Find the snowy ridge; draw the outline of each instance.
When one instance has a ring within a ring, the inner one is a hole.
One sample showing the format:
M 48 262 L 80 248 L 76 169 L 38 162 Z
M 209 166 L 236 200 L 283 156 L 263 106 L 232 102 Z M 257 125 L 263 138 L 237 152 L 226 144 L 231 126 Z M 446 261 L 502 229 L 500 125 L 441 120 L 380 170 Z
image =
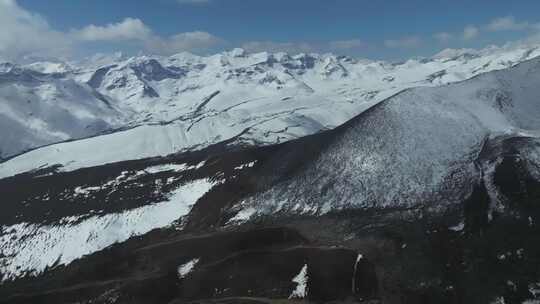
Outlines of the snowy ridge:
M 284 212 L 288 213 L 319 214 L 349 208 L 410 208 L 421 204 L 433 210 L 443 209 L 450 204 L 460 202 L 470 194 L 462 189 L 468 189 L 480 175 L 475 165 L 475 161 L 486 139 L 502 135 L 540 138 L 540 103 L 538 99 L 538 87 L 540 83 L 540 59 L 534 59 L 509 69 L 488 73 L 463 82 L 434 88 L 419 88 L 408 90 L 380 104 L 356 118 L 354 122 L 345 128 L 319 157 L 305 169 L 292 178 L 267 191 L 242 202 L 240 214 L 254 216 Z M 538 159 L 538 150 L 532 149 L 528 153 L 532 162 Z
M 239 49 L 207 57 L 183 53 L 169 57 L 143 56 L 125 59 L 121 57 L 71 64 L 42 63 L 19 67 L 7 64 L 0 71 L 0 105 L 5 108 L 1 113 L 8 116 L 0 122 L 9 124 L 9 134 L 3 135 L 0 145 L 4 158 L 29 149 L 60 141 L 90 136 L 106 131 L 119 130 L 113 133 L 52 145 L 28 152 L 0 164 L 0 178 L 39 168 L 59 164 L 66 171 L 125 160 L 167 155 L 176 152 L 197 149 L 237 136 L 237 142 L 256 145 L 277 143 L 300 137 L 338 126 L 373 105 L 407 88 L 422 86 L 435 86 L 463 80 L 488 71 L 506 68 L 539 55 L 539 48 L 522 46 L 513 48 L 493 48 L 475 53 L 463 51 L 447 51 L 431 59 L 411 60 L 397 64 L 375 61 L 358 60 L 335 55 L 266 53 L 248 54 Z M 51 104 L 55 107 L 38 112 L 33 102 L 22 110 L 18 110 L 31 90 L 37 97 L 36 104 Z M 38 84 L 11 77 L 15 70 L 20 75 L 41 75 Z M 37 123 L 12 123 L 12 121 L 28 122 L 30 108 Z M 82 110 L 67 112 L 61 109 L 78 107 Z M 63 115 L 51 116 L 57 106 Z

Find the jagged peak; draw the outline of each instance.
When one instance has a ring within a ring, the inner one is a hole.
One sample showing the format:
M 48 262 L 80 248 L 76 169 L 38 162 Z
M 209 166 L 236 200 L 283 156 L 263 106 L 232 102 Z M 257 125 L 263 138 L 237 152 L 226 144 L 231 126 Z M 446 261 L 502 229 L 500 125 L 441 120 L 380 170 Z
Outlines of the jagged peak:
M 246 51 L 242 48 L 235 48 L 228 52 L 228 53 L 230 56 L 235 57 L 242 57 L 246 56 Z
M 173 63 L 188 64 L 196 62 L 200 62 L 202 58 L 206 58 L 186 51 L 183 52 L 177 53 L 167 58 L 167 61 Z
M 74 69 L 70 64 L 63 62 L 56 62 L 44 61 L 42 62 L 37 62 L 26 65 L 24 67 L 31 70 L 41 73 L 45 74 L 64 73 L 73 71 Z
M 474 49 L 467 48 L 455 49 L 449 48 L 447 48 L 432 56 L 432 59 L 438 60 L 452 59 L 468 57 L 475 57 L 479 55 L 479 51 Z
M 9 62 L 1 62 L 0 65 L 0 73 L 6 73 L 10 71 L 15 67 L 15 65 Z

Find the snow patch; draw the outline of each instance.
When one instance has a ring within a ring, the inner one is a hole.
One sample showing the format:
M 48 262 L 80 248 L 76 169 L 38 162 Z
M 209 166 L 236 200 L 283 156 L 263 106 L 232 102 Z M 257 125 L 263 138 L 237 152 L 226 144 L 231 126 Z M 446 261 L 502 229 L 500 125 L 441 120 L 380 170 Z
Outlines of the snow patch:
M 186 164 L 166 164 L 158 165 L 146 168 L 144 171 L 153 174 L 169 171 L 180 172 L 190 170 L 196 170 L 201 168 L 205 164 L 205 160 L 198 163 L 199 164 L 189 166 Z
M 465 228 L 465 224 L 464 222 L 460 222 L 460 223 L 454 226 L 449 227 L 449 230 L 456 232 L 460 232 L 461 231 Z
M 307 289 L 308 276 L 307 271 L 307 264 L 304 264 L 304 265 L 300 271 L 292 280 L 292 282 L 296 283 L 297 285 L 289 297 L 289 299 L 300 298 L 305 298 L 307 295 L 308 290 Z
M 101 189 L 101 187 L 85 187 L 79 186 L 74 189 L 74 194 L 77 196 L 82 196 L 86 197 L 90 195 L 91 193 L 102 190 Z
M 540 297 L 540 282 L 536 282 L 538 283 L 533 283 L 529 284 L 528 288 L 530 293 L 535 297 L 535 298 Z
M 227 225 L 232 224 L 239 224 L 248 221 L 257 211 L 256 209 L 252 207 L 248 207 L 239 211 L 236 215 L 227 222 Z
M 489 304 L 505 304 L 506 302 L 505 303 L 504 297 L 497 297 Z
M 355 294 L 356 286 L 356 278 L 358 263 L 363 259 L 363 255 L 362 254 L 358 254 L 354 265 L 354 269 L 352 279 L 352 290 L 351 288 L 352 294 Z
M 253 161 L 251 162 L 237 166 L 233 169 L 237 170 L 241 170 L 246 168 L 250 168 L 254 166 L 256 162 L 257 161 Z
M 183 279 L 184 278 L 191 272 L 192 272 L 195 267 L 198 263 L 200 259 L 199 258 L 195 258 L 183 264 L 178 267 L 178 273 L 179 279 Z
M 84 256 L 103 249 L 113 244 L 127 240 L 131 237 L 144 234 L 154 229 L 165 227 L 189 213 L 193 204 L 216 184 L 216 183 L 204 178 L 186 183 L 170 193 L 168 200 L 125 211 L 120 213 L 108 214 L 101 216 L 92 216 L 77 223 L 77 218 L 67 217 L 60 220 L 58 224 L 52 225 L 42 225 L 30 223 L 20 223 L 10 226 L 2 226 L 0 232 L 0 273 L 4 274 L 1 281 L 10 280 L 26 275 L 37 275 L 55 265 L 65 265 Z

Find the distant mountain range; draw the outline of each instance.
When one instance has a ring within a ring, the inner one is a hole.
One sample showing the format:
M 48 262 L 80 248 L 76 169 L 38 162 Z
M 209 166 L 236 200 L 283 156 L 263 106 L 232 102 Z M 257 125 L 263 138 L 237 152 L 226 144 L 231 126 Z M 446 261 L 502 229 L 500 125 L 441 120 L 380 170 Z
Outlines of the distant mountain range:
M 177 152 L 198 149 L 226 140 L 234 139 L 236 144 L 251 145 L 264 145 L 282 142 L 336 127 L 381 101 L 408 88 L 423 86 L 438 86 L 467 79 L 485 72 L 507 68 L 539 55 L 540 49 L 529 46 L 509 48 L 489 48 L 481 51 L 467 50 L 446 50 L 430 59 L 409 60 L 401 63 L 361 60 L 335 55 L 268 53 L 247 54 L 241 49 L 205 57 L 184 53 L 168 57 L 146 56 L 127 58 L 121 56 L 100 58 L 78 63 L 62 63 L 40 62 L 22 66 L 5 63 L 0 66 L 0 121 L 2 133 L 0 137 L 0 158 L 7 159 L 32 150 L 0 165 L 0 178 L 46 166 L 60 165 L 64 171 L 126 160 L 166 155 Z

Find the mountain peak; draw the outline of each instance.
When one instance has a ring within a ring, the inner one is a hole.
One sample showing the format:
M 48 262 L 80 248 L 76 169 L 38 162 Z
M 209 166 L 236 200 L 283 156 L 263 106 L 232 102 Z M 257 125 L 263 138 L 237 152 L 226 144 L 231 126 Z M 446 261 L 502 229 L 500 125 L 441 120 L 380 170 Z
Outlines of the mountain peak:
M 235 57 L 244 57 L 246 55 L 246 51 L 242 48 L 235 48 L 228 52 L 228 53 L 230 56 Z

